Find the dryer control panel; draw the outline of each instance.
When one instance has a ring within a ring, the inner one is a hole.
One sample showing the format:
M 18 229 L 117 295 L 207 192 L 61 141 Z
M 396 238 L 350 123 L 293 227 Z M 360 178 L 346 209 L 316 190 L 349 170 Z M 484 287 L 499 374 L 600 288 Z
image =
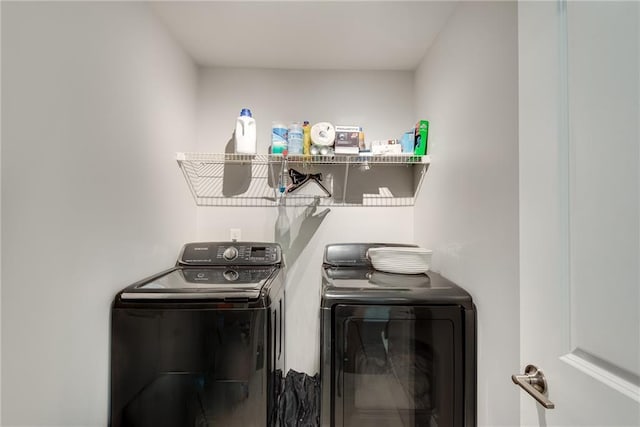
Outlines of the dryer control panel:
M 371 267 L 371 262 L 367 255 L 368 249 L 378 247 L 418 247 L 414 244 L 382 243 L 338 243 L 336 244 L 330 244 L 325 247 L 323 264 L 326 268 L 330 266 L 337 267 Z
M 281 247 L 276 243 L 252 242 L 200 242 L 198 243 L 189 243 L 184 246 L 178 260 L 177 265 L 188 266 L 213 266 L 236 265 L 243 266 L 254 265 L 279 265 L 282 261 Z

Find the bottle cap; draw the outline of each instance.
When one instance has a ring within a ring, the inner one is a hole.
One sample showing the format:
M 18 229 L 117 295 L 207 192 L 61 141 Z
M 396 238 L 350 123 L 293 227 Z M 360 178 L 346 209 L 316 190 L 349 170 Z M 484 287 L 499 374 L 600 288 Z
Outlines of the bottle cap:
M 250 109 L 243 108 L 241 111 L 240 116 L 245 116 L 252 117 L 252 115 Z

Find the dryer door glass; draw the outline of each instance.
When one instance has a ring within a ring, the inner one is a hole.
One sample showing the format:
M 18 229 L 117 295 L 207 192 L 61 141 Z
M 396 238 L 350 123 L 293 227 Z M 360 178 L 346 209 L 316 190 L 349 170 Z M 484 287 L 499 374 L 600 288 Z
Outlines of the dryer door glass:
M 335 309 L 334 334 L 336 334 L 333 373 L 333 415 L 336 426 L 408 426 L 461 426 L 463 422 L 463 359 L 462 312 L 459 307 L 385 306 L 369 306 L 339 305 Z

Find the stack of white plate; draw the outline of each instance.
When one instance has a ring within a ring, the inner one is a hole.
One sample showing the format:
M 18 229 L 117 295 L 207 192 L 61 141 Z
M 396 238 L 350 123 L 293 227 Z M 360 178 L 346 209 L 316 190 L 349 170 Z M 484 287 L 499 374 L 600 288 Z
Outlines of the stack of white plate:
M 432 255 L 432 251 L 416 247 L 377 247 L 368 249 L 368 256 L 374 268 L 377 270 L 390 273 L 409 274 L 419 274 L 427 272 L 429 269 Z
M 424 274 L 405 274 L 403 278 L 398 278 L 398 274 L 395 274 L 378 271 L 374 271 L 369 276 L 369 282 L 374 285 L 389 288 L 406 288 L 429 287 L 429 278 Z

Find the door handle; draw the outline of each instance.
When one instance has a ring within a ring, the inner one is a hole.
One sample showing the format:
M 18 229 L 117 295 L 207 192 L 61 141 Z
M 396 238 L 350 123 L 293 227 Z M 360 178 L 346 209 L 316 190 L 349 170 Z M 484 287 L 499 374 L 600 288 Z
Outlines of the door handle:
M 547 389 L 547 384 L 543 372 L 534 365 L 526 365 L 524 375 L 512 375 L 512 381 L 523 389 L 539 402 L 543 406 L 547 409 L 551 409 L 555 408 L 554 403 L 547 399 L 544 394 Z

